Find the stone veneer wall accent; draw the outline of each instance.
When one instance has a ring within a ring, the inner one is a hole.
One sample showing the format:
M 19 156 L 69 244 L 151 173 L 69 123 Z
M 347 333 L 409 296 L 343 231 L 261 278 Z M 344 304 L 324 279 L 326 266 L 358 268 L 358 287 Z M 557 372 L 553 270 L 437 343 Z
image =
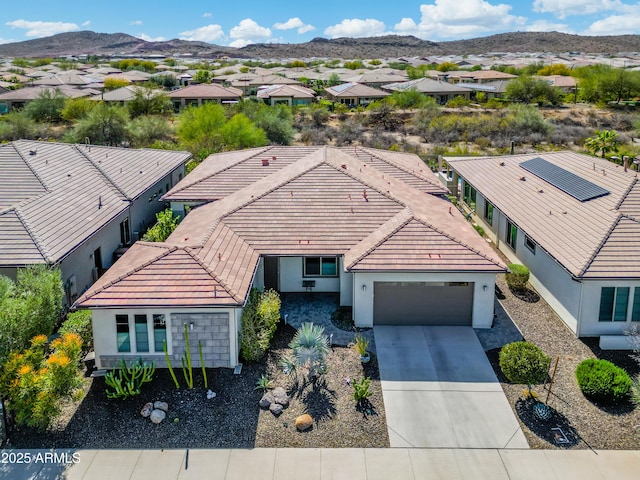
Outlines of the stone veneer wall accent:
M 171 328 L 173 340 L 173 350 L 172 361 L 174 368 L 180 366 L 180 358 L 184 355 L 186 348 L 183 325 L 193 323 L 193 328 L 188 331 L 191 350 L 191 357 L 193 366 L 200 366 L 198 347 L 198 342 L 201 341 L 205 367 L 230 367 L 230 344 L 229 321 L 228 313 L 181 313 L 179 314 L 171 314 Z M 178 363 L 173 362 L 174 358 Z
M 189 324 L 193 321 L 193 329 L 189 329 L 189 337 L 192 363 L 193 367 L 200 367 L 200 362 L 198 350 L 198 340 L 202 345 L 202 351 L 206 367 L 230 367 L 230 338 L 228 313 L 201 313 L 181 314 L 171 314 L 171 330 L 173 342 L 173 352 L 170 357 L 174 370 L 181 370 L 181 357 L 185 355 L 186 345 L 183 327 L 184 323 Z M 135 361 L 139 358 L 148 363 L 154 362 L 157 368 L 167 368 L 164 352 L 151 354 L 101 355 L 100 359 L 103 368 L 113 368 L 123 357 L 128 364 Z

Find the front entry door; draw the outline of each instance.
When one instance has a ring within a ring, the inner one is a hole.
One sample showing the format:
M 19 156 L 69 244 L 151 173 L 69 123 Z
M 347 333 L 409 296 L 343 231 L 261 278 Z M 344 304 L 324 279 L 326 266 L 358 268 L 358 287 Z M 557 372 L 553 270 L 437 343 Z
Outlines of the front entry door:
M 279 258 L 274 256 L 268 256 L 264 258 L 264 277 L 265 289 L 279 290 Z

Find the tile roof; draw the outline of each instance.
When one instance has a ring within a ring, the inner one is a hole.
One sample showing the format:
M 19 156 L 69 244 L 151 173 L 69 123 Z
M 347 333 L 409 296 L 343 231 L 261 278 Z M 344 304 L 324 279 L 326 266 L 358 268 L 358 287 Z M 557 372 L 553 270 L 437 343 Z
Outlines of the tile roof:
M 196 85 L 192 85 L 173 91 L 167 95 L 171 98 L 188 98 L 231 99 L 242 98 L 243 92 L 235 87 L 226 87 L 216 84 L 198 84 Z
M 155 247 L 167 251 L 155 259 L 156 252 L 148 252 L 154 244 L 136 244 L 77 302 L 80 307 L 91 307 L 144 304 L 146 290 L 131 282 L 150 278 L 159 281 L 157 262 L 171 274 L 148 291 L 148 301 L 156 305 L 242 305 L 251 285 L 260 255 L 344 255 L 358 263 L 357 269 L 382 268 L 375 258 L 390 254 L 383 269 L 412 271 L 423 266 L 425 270 L 483 271 L 488 272 L 503 271 L 505 267 L 492 250 L 448 201 L 405 183 L 388 172 L 384 173 L 361 159 L 375 156 L 384 166 L 385 153 L 371 149 L 356 150 L 321 147 L 275 147 L 213 155 L 194 171 L 195 183 L 189 174 L 167 197 L 183 198 L 178 195 L 238 167 L 245 177 L 252 169 L 261 172 L 246 184 L 235 183 L 237 190 L 192 210 L 166 241 Z M 410 165 L 418 172 L 422 163 L 417 156 L 391 154 L 386 160 L 394 162 L 402 174 Z M 177 300 L 184 287 L 175 283 L 180 278 L 190 281 L 197 277 L 202 283 L 194 282 L 198 287 L 193 295 L 183 295 L 181 302 Z M 286 156 L 289 160 L 274 168 L 263 167 L 256 161 L 278 151 L 276 163 Z M 417 252 L 411 253 L 415 239 L 415 225 L 429 235 L 429 241 L 421 243 Z M 440 256 L 441 263 L 426 263 L 429 253 Z M 218 297 L 211 298 L 211 285 L 219 288 Z M 184 271 L 173 268 L 185 259 Z M 192 260 L 177 255 L 181 251 L 188 253 Z M 213 181 L 208 186 L 214 190 L 218 186 Z M 412 255 L 419 258 L 412 263 Z
M 404 91 L 415 90 L 422 93 L 433 94 L 443 93 L 448 94 L 462 93 L 460 94 L 468 93 L 468 89 L 444 81 L 434 80 L 427 77 L 423 78 L 385 85 L 383 88 L 394 91 Z
M 306 98 L 313 99 L 316 95 L 314 90 L 298 85 L 272 85 L 267 87 L 258 89 L 257 98 L 285 97 L 300 98 Z
M 332 87 L 325 88 L 325 91 L 335 98 L 352 97 L 367 97 L 374 98 L 379 97 L 381 98 L 390 95 L 389 93 L 366 85 L 355 83 L 346 83 Z
M 637 223 L 637 215 L 640 209 L 640 192 L 637 187 L 637 172 L 624 172 L 622 167 L 602 159 L 570 152 L 551 152 L 553 153 L 519 155 L 499 157 L 463 158 L 446 158 L 448 164 L 511 220 L 576 278 L 595 275 L 610 276 L 618 272 L 624 276 L 613 259 L 607 256 L 616 242 L 608 243 L 615 232 L 615 238 L 624 238 L 623 231 L 618 228 L 621 214 L 629 215 L 628 220 Z M 582 202 L 523 169 L 519 164 L 536 157 L 540 157 L 610 191 L 609 195 Z M 638 263 L 632 276 L 640 277 L 640 263 Z M 628 224 L 627 219 L 622 224 Z
M 0 146 L 0 198 L 3 204 L 0 208 L 1 226 L 0 235 L 10 235 L 16 245 L 0 248 L 0 266 L 19 266 L 28 263 L 57 263 L 85 240 L 125 210 L 133 199 L 191 157 L 188 153 L 156 150 L 138 150 L 108 147 L 85 146 L 20 140 Z M 14 250 L 31 253 L 16 256 Z

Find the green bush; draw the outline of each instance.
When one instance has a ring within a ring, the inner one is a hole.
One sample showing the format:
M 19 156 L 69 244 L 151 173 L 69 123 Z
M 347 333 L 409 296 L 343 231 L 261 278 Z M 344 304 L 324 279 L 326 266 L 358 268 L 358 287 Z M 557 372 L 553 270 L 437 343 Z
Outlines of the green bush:
M 155 362 L 149 364 L 143 363 L 140 358 L 135 362 L 128 366 L 123 358 L 118 366 L 111 371 L 105 374 L 105 392 L 107 397 L 111 399 L 124 399 L 141 394 L 142 385 L 151 381 L 155 372 Z
M 531 385 L 543 383 L 546 379 L 550 364 L 551 359 L 537 346 L 531 343 L 524 341 L 510 343 L 501 348 L 499 356 L 499 364 L 503 373 L 512 383 L 521 384 L 526 384 L 531 392 Z
M 371 396 L 372 392 L 370 391 L 370 387 L 371 379 L 368 377 L 364 377 L 362 380 L 353 382 L 354 394 L 354 400 L 358 403 L 364 402 L 367 398 Z
M 511 289 L 517 290 L 521 290 L 525 288 L 528 282 L 530 276 L 530 272 L 527 266 L 517 264 L 509 264 L 508 267 L 509 271 L 506 275 L 506 281 L 508 285 Z
M 607 360 L 597 359 L 592 358 L 583 361 L 578 366 L 576 370 L 576 378 L 579 386 L 583 394 L 590 399 L 596 401 L 610 403 L 614 403 L 619 402 L 627 398 L 631 391 L 632 385 L 631 379 L 625 371 Z
M 485 231 L 484 230 L 480 225 L 474 224 L 473 227 L 478 233 L 480 236 L 484 236 L 485 235 Z
M 256 361 L 264 356 L 275 333 L 280 316 L 280 309 L 281 303 L 279 295 L 276 291 L 270 289 L 262 292 L 252 288 L 242 314 L 242 325 L 240 335 L 240 353 L 243 359 L 247 361 Z
M 83 351 L 86 352 L 90 351 L 93 347 L 92 318 L 91 310 L 79 310 L 74 312 L 69 313 L 66 320 L 62 324 L 58 332 L 62 335 L 66 333 L 76 333 L 82 340 Z

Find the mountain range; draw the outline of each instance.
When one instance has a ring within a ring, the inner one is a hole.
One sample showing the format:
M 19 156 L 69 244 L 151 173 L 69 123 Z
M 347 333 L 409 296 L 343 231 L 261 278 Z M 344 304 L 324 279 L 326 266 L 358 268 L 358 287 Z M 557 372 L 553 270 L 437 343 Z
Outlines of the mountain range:
M 295 44 L 253 44 L 240 48 L 176 39 L 159 42 L 151 42 L 123 33 L 98 33 L 90 31 L 64 33 L 37 39 L 0 45 L 0 57 L 52 57 L 83 54 L 104 56 L 119 55 L 139 56 L 154 55 L 190 55 L 203 58 L 216 58 L 222 56 L 241 58 L 272 59 L 293 58 L 394 58 L 401 57 L 482 54 L 497 52 L 545 52 L 552 53 L 577 52 L 615 55 L 622 52 L 640 52 L 640 35 L 598 36 L 584 36 L 553 32 L 512 32 L 465 40 L 434 42 L 413 37 L 392 35 L 362 38 L 344 38 L 328 39 L 319 37 L 305 43 Z

